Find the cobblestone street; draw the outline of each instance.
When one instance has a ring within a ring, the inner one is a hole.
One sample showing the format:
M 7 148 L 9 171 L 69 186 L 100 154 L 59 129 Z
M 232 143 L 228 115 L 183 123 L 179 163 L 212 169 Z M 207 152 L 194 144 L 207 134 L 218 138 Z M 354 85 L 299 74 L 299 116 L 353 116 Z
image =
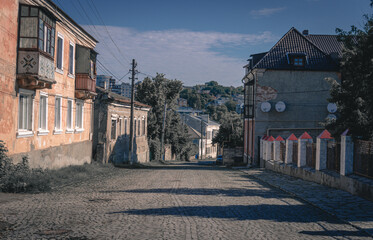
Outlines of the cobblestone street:
M 9 225 L 8 230 L 2 232 L 0 227 L 0 236 L 4 239 L 371 239 L 368 235 L 352 226 L 276 188 L 271 187 L 240 171 L 189 163 L 191 164 L 175 164 L 147 169 L 122 169 L 118 173 L 103 180 L 84 183 L 74 186 L 67 187 L 51 193 L 39 194 L 9 195 L 0 200 L 0 223 Z

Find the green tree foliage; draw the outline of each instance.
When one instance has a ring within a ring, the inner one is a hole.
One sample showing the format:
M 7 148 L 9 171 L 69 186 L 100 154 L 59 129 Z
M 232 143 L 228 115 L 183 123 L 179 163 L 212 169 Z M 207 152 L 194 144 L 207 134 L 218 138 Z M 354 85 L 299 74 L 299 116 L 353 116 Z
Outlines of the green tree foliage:
M 230 111 L 235 112 L 236 110 L 236 104 L 238 104 L 234 101 L 230 100 L 231 101 L 227 101 L 224 105 L 227 107 L 228 111 Z
M 210 115 L 208 116 L 214 121 L 221 123 L 222 120 L 228 112 L 228 108 L 224 105 L 215 106 L 213 105 L 208 105 L 206 109 L 206 113 Z
M 160 153 L 161 155 L 160 143 L 164 111 L 164 105 L 166 100 L 168 110 L 166 114 L 165 138 L 165 144 L 170 144 L 173 155 L 174 153 L 179 159 L 181 158 L 186 160 L 188 155 L 192 155 L 194 154 L 189 152 L 192 148 L 188 140 L 188 132 L 186 127 L 182 123 L 180 116 L 175 111 L 177 107 L 177 99 L 182 89 L 182 82 L 177 80 L 170 80 L 165 78 L 164 74 L 158 74 L 154 79 L 145 78 L 144 81 L 137 86 L 136 100 L 151 106 L 152 108 L 148 116 L 148 134 L 150 149 L 153 158 L 157 159 L 161 158 Z
M 342 81 L 339 83 L 331 78 L 327 80 L 332 84 L 331 97 L 330 101 L 336 103 L 338 107 L 339 113 L 338 120 L 327 123 L 327 128 L 337 136 L 347 129 L 355 136 L 361 136 L 365 139 L 369 139 L 373 140 L 373 54 L 373 14 L 365 15 L 366 21 L 362 30 L 352 26 L 350 31 L 344 31 L 338 28 L 336 31 L 340 40 L 344 45 L 343 56 L 341 62 L 341 71 Z M 371 7 L 373 7 L 373 0 L 371 0 Z
M 243 145 L 243 124 L 240 115 L 234 112 L 227 112 L 221 120 L 221 126 L 220 126 L 218 134 L 213 138 L 213 144 L 218 144 L 222 147 L 232 147 L 232 148 Z

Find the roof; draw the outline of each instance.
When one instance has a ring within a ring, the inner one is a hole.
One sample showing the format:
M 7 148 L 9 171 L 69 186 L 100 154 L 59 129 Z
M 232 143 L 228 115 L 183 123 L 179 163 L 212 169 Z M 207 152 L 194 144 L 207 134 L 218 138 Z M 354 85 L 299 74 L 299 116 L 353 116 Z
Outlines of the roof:
M 96 90 L 98 94 L 107 94 L 109 99 L 129 105 L 131 104 L 131 99 L 128 98 L 115 93 L 107 90 L 100 87 L 96 86 Z M 142 103 L 137 101 L 134 101 L 134 106 L 137 107 L 147 108 L 151 108 L 151 106 Z
M 199 132 L 195 129 L 188 125 L 185 126 L 187 126 L 188 134 L 191 139 L 197 139 L 201 138 L 201 136 L 200 132 Z
M 264 55 L 254 66 L 253 68 L 284 70 L 293 70 L 297 69 L 304 70 L 314 70 L 333 71 L 337 71 L 339 68 L 338 64 L 329 54 L 337 51 L 339 55 L 342 50 L 342 45 L 337 40 L 336 36 L 328 35 L 309 35 L 305 36 L 293 27 L 273 46 L 271 50 Z M 291 54 L 300 53 L 306 55 L 308 64 L 301 68 L 288 64 L 287 54 Z

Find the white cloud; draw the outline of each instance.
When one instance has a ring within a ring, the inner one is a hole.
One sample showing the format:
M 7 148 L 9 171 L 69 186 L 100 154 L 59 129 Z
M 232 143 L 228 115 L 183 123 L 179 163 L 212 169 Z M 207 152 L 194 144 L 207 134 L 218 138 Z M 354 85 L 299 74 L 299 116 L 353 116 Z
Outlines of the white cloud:
M 258 34 L 241 34 L 210 32 L 198 32 L 183 30 L 148 31 L 142 32 L 127 28 L 119 27 L 108 27 L 108 30 L 122 53 L 129 61 L 134 57 L 138 63 L 138 70 L 154 76 L 157 72 L 166 74 L 167 78 L 181 80 L 188 86 L 214 80 L 224 85 L 232 85 L 237 86 L 241 84 L 241 80 L 244 74 L 242 66 L 246 63 L 245 59 L 240 59 L 224 55 L 213 49 L 217 48 L 221 49 L 225 47 L 242 47 L 265 42 L 273 42 L 274 38 L 270 32 L 265 32 Z M 99 52 L 99 60 L 103 63 L 119 78 L 125 74 L 130 67 L 129 63 L 124 58 L 116 49 L 107 35 L 103 26 L 95 26 L 99 33 L 97 51 Z M 123 67 L 113 56 L 113 54 L 128 67 Z M 143 76 L 139 75 L 139 80 L 143 79 Z M 108 45 L 112 52 L 108 52 Z M 126 76 L 125 81 L 129 81 Z M 249 57 L 249 51 L 246 56 Z
M 254 10 L 250 11 L 250 14 L 254 17 L 256 18 L 261 17 L 269 16 L 282 11 L 286 9 L 285 7 L 280 7 L 278 8 L 267 8 L 256 10 Z

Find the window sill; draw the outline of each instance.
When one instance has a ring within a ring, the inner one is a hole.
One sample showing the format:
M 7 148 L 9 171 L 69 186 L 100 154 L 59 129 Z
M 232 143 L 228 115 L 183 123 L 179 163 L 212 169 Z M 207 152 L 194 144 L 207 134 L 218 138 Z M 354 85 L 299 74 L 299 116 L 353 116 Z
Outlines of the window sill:
M 75 128 L 75 133 L 80 133 L 84 131 L 84 129 L 80 128 L 76 129 Z
M 63 133 L 63 130 L 61 129 L 55 129 L 53 132 L 54 135 L 58 135 Z
M 38 130 L 38 134 L 36 135 L 40 136 L 44 136 L 49 134 L 49 131 L 47 130 Z
M 74 133 L 74 129 L 67 129 L 65 133 L 68 134 L 73 134 Z
M 60 74 L 64 74 L 63 70 L 58 68 L 57 67 L 55 71 Z
M 32 131 L 18 131 L 17 134 L 17 138 L 21 138 L 30 137 L 34 136 L 34 132 Z
M 69 73 L 68 76 L 70 78 L 75 79 L 75 75 Z

